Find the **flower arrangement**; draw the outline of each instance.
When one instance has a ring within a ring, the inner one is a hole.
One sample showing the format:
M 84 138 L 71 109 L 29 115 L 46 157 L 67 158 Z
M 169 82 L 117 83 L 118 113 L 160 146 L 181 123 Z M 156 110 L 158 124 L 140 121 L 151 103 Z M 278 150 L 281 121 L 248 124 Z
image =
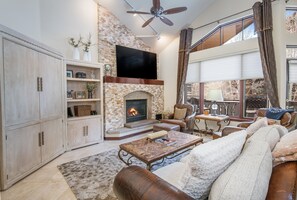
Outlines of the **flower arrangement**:
M 87 41 L 86 42 L 82 41 L 81 42 L 83 46 L 83 51 L 85 52 L 89 52 L 91 44 L 91 35 L 89 32 L 89 36 Z
M 96 83 L 90 83 L 88 82 L 86 86 L 88 92 L 92 92 L 96 89 L 97 85 Z
M 68 43 L 75 48 L 77 48 L 79 45 L 80 44 L 82 43 L 82 37 L 80 36 L 78 40 L 79 41 L 75 41 L 75 39 L 73 37 L 69 38 Z

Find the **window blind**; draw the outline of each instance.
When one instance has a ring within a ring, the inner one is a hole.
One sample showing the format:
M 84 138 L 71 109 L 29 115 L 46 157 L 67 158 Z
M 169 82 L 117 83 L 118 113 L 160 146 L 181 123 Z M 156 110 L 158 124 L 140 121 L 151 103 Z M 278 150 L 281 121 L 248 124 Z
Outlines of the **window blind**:
M 187 84 L 192 83 L 198 83 L 199 81 L 199 72 L 200 62 L 196 62 L 198 63 L 192 63 L 188 65 L 187 75 L 186 78 L 186 82 Z
M 250 53 L 244 54 L 242 56 L 242 75 L 241 79 L 250 79 L 259 78 L 263 78 L 262 64 L 261 62 L 260 53 L 258 52 L 254 52 Z
M 290 60 L 289 63 L 289 82 L 292 83 L 297 83 L 297 60 Z
M 235 80 L 240 79 L 241 73 L 241 55 L 235 55 L 237 56 L 232 56 L 216 59 L 204 61 L 201 62 L 201 72 L 200 81 L 203 82 L 217 81 L 226 80 Z

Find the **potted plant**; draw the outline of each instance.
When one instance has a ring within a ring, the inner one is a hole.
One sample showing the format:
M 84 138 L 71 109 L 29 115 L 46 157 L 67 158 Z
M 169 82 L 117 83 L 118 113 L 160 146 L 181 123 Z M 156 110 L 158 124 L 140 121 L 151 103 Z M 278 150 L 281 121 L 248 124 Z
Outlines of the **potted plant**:
M 91 99 L 93 98 L 93 93 L 97 86 L 97 84 L 95 83 L 90 83 L 88 82 L 86 86 L 88 93 L 88 98 Z
M 78 40 L 76 41 L 73 37 L 69 38 L 68 43 L 72 46 L 74 47 L 73 52 L 73 59 L 79 60 L 80 59 L 80 55 L 79 50 L 78 48 L 82 41 L 82 37 L 80 36 Z
M 89 36 L 87 41 L 86 42 L 82 41 L 81 42 L 83 46 L 84 56 L 83 55 L 83 60 L 88 61 L 90 62 L 91 60 L 91 54 L 90 50 L 91 42 L 91 35 L 89 32 Z

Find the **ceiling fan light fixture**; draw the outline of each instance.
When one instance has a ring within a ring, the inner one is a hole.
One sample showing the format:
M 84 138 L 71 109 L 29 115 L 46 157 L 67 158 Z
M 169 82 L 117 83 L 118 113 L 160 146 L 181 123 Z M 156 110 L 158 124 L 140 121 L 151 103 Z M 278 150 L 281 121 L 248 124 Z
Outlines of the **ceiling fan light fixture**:
M 160 0 L 152 0 L 153 6 L 150 10 L 149 12 L 138 11 L 132 10 L 134 11 L 127 11 L 127 13 L 134 14 L 146 14 L 153 15 L 153 17 L 152 17 L 145 21 L 145 22 L 142 26 L 143 28 L 150 24 L 153 20 L 155 18 L 160 18 L 162 22 L 169 26 L 173 26 L 173 22 L 164 16 L 165 15 L 175 14 L 178 13 L 183 12 L 187 10 L 187 7 L 178 7 L 172 8 L 165 10 L 163 8 L 160 4 Z M 125 0 L 126 2 L 128 1 L 126 0 Z M 132 7 L 130 4 L 129 5 Z

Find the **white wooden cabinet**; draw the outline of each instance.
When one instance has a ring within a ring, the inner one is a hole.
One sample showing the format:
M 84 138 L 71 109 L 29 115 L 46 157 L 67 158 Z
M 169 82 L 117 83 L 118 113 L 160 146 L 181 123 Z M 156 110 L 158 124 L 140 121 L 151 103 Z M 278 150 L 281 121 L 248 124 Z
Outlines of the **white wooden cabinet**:
M 39 93 L 37 90 L 38 64 L 38 52 L 35 51 L 25 46 L 20 45 L 13 41 L 7 39 L 3 39 L 4 80 L 4 87 L 5 109 L 5 125 L 8 126 L 24 123 L 35 121 L 39 121 Z
M 34 125 L 12 130 L 6 132 L 7 136 L 6 143 L 6 172 L 7 170 L 6 177 L 7 181 L 9 182 L 13 181 L 29 171 L 35 169 L 33 168 L 39 167 L 42 161 L 41 154 L 41 150 L 40 145 L 41 147 L 40 124 Z
M 72 91 L 72 95 L 67 97 L 67 110 L 71 110 L 71 114 L 68 113 L 67 124 L 67 149 L 69 150 L 101 142 L 103 139 L 103 88 L 102 78 L 103 76 L 102 68 L 102 64 L 71 60 L 65 60 L 66 70 L 71 71 L 73 76 L 67 77 L 66 82 L 68 92 Z M 77 91 L 81 91 L 87 94 L 86 83 L 95 83 L 97 87 L 96 87 L 93 98 L 89 98 L 87 95 L 83 98 L 78 98 L 74 95 Z M 74 111 L 74 106 L 86 105 L 91 106 L 91 110 L 97 114 L 90 114 L 86 116 L 77 116 Z M 77 72 L 82 72 L 86 74 L 86 78 L 78 78 L 75 76 Z
M 5 190 L 16 182 L 48 162 L 65 151 L 64 143 L 65 131 L 65 117 L 64 110 L 65 94 L 64 84 L 65 80 L 62 56 L 48 47 L 41 44 L 7 28 L 0 25 L 0 60 L 0 70 L 4 72 L 0 74 L 0 124 L 1 128 L 0 165 L 0 189 Z
M 84 119 L 79 119 L 68 121 L 67 126 L 67 144 L 69 149 L 79 148 L 80 147 L 100 142 L 103 138 L 101 137 L 103 136 L 101 126 L 102 128 L 102 121 L 100 116 L 95 116 L 90 118 Z

